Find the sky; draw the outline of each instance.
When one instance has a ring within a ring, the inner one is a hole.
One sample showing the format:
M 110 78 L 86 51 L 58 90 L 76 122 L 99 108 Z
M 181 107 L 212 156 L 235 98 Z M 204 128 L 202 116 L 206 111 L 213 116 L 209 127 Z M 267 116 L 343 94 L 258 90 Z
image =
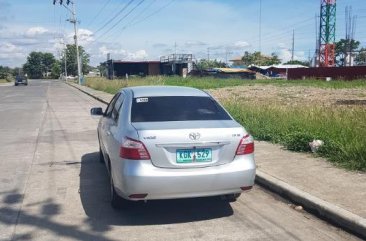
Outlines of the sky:
M 226 61 L 242 55 L 246 51 L 250 52 L 259 51 L 267 55 L 275 53 L 285 62 L 291 59 L 292 37 L 294 30 L 294 57 L 299 60 L 307 60 L 314 55 L 316 43 L 316 17 L 320 12 L 320 0 L 165 0 L 74 0 L 78 21 L 79 42 L 90 55 L 90 62 L 93 67 L 107 59 L 107 53 L 111 53 L 111 58 L 117 60 L 159 60 L 160 56 L 176 53 L 186 53 L 193 54 L 197 60 L 207 58 Z M 33 51 L 52 52 L 58 59 L 65 43 L 73 43 L 73 25 L 65 20 L 70 19 L 70 11 L 58 4 L 53 5 L 53 0 L 0 0 L 0 65 L 19 67 L 24 64 L 29 53 Z M 366 47 L 366 0 L 337 0 L 337 12 L 336 41 L 345 37 L 345 6 L 352 7 L 352 15 L 356 16 L 354 39 L 361 41 L 362 46 Z

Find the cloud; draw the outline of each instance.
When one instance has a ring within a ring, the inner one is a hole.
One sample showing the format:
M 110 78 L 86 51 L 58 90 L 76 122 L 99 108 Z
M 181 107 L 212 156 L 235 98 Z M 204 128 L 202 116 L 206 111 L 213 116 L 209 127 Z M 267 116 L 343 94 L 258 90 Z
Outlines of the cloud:
M 292 56 L 292 51 L 284 48 L 276 52 L 276 53 L 283 63 L 285 63 L 291 60 Z M 306 60 L 305 53 L 306 52 L 300 51 L 295 51 L 294 55 L 294 59 L 297 60 L 303 61 Z
M 87 29 L 79 29 L 78 32 L 79 37 L 79 41 L 81 45 L 85 45 L 94 41 L 95 40 L 94 35 L 95 34 L 91 31 Z M 74 36 L 74 34 L 71 35 Z
M 168 45 L 164 43 L 156 43 L 151 46 L 154 48 L 166 48 Z
M 108 53 L 110 53 L 112 59 L 131 60 L 146 60 L 148 57 L 149 56 L 146 50 L 129 51 L 121 48 L 110 48 L 104 45 L 99 48 L 99 52 L 98 57 L 106 59 Z
M 39 36 L 44 34 L 48 32 L 49 32 L 49 30 L 43 27 L 37 26 L 38 27 L 33 27 L 29 28 L 25 33 L 25 36 L 31 38 Z
M 139 50 L 133 53 L 129 53 L 129 58 L 130 58 L 134 60 L 145 60 L 148 56 L 147 52 L 144 50 Z
M 184 46 L 189 48 L 192 47 L 200 47 L 208 45 L 207 43 L 200 41 L 188 41 L 184 43 Z
M 11 43 L 5 42 L 7 43 L 0 43 L 0 59 L 4 59 L 7 60 L 12 59 L 10 60 L 25 58 L 25 54 L 23 53 L 23 49 Z
M 236 49 L 241 49 L 246 48 L 251 46 L 248 42 L 244 41 L 238 41 L 234 43 L 231 47 L 231 48 Z

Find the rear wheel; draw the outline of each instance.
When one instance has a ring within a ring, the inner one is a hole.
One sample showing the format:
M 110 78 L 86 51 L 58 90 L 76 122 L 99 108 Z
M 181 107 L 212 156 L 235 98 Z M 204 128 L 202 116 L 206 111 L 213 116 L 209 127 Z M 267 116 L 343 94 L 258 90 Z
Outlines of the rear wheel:
M 102 163 L 106 162 L 105 161 L 103 153 L 101 149 L 101 147 L 99 147 L 99 161 Z
M 120 209 L 122 205 L 121 206 L 121 201 L 122 201 L 120 196 L 119 196 L 115 190 L 113 179 L 111 173 L 110 174 L 110 190 L 111 202 L 111 206 L 115 209 Z
M 235 193 L 233 194 L 229 194 L 221 196 L 221 199 L 229 202 L 236 202 L 239 197 L 240 197 L 241 193 Z

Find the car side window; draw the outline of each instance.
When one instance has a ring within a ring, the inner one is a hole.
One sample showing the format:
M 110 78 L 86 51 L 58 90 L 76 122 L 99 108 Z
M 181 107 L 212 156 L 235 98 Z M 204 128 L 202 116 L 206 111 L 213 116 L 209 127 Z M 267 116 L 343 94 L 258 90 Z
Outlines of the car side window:
M 113 108 L 115 104 L 115 103 L 118 98 L 120 94 L 121 93 L 117 93 L 113 98 L 109 104 L 106 110 L 105 115 L 107 117 L 111 117 Z
M 123 103 L 124 97 L 123 93 L 122 95 L 121 93 L 120 95 L 116 101 L 112 111 L 112 116 L 111 116 L 115 121 L 116 122 L 118 121 L 119 115 L 120 110 Z

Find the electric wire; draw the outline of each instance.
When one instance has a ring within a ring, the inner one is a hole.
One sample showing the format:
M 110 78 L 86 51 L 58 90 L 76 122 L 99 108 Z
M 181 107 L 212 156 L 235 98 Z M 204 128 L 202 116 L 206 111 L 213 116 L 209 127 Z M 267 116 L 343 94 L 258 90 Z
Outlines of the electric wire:
M 108 0 L 98 12 L 91 20 L 87 26 L 88 27 L 90 27 L 94 22 L 100 15 L 104 10 L 106 7 L 111 1 L 112 0 Z
M 98 32 L 102 30 L 108 25 L 112 22 L 121 14 L 134 2 L 134 0 L 130 0 L 125 6 L 124 4 L 124 7 L 119 11 L 110 19 L 101 27 L 94 32 L 95 35 Z
M 101 35 L 100 35 L 98 39 L 101 39 L 99 38 L 104 37 L 113 29 L 119 24 L 134 11 L 146 0 L 141 0 L 141 1 L 136 4 L 138 5 L 136 5 L 127 13 L 121 18 L 113 25 L 106 31 Z
M 162 6 L 158 9 L 154 11 L 144 18 L 138 21 L 136 21 L 132 23 L 131 22 L 122 27 L 120 32 L 118 33 L 121 33 L 128 28 L 132 26 L 136 25 L 145 21 L 151 17 L 157 14 L 163 10 L 164 9 L 171 5 L 175 0 L 172 0 L 170 1 L 166 4 Z

